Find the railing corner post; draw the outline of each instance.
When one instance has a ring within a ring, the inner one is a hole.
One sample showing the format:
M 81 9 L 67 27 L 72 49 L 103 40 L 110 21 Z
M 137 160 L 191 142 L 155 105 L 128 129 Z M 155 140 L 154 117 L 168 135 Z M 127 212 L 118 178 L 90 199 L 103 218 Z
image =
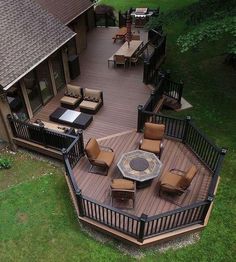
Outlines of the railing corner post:
M 141 131 L 143 127 L 143 107 L 144 106 L 140 105 L 138 107 L 138 113 L 137 128 L 137 132 L 141 132 Z
M 188 132 L 189 124 L 191 121 L 191 116 L 186 116 L 185 123 L 185 127 L 183 136 L 182 141 L 184 144 L 186 141 L 186 140 Z
M 179 104 L 181 104 L 181 100 L 183 92 L 184 81 L 182 80 L 181 79 L 179 83 L 180 85 L 179 93 L 178 100 Z
M 139 242 L 143 242 L 145 227 L 145 226 L 148 216 L 145 214 L 143 212 L 140 218 L 140 227 L 138 237 L 138 239 L 137 239 Z
M 79 214 L 82 218 L 85 214 L 84 213 L 83 198 L 82 192 L 80 188 L 78 191 L 77 189 L 76 195 L 78 204 Z
M 77 135 L 79 136 L 79 145 L 80 153 L 83 157 L 85 155 L 84 150 L 84 144 L 83 135 L 83 131 L 84 130 L 80 129 L 77 131 Z

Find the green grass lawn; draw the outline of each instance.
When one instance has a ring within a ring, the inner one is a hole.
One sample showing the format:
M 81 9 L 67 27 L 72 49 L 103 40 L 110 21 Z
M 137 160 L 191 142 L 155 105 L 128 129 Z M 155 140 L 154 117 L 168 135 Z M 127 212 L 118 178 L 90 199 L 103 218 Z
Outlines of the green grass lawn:
M 227 37 L 222 41 L 208 43 L 207 41 L 196 50 L 181 54 L 176 45 L 178 35 L 189 30 L 182 20 L 175 20 L 165 28 L 168 34 L 167 39 L 168 46 L 165 67 L 171 69 L 172 75 L 175 80 L 183 79 L 185 83 L 184 96 L 194 107 L 180 113 L 170 113 L 177 116 L 191 115 L 195 121 L 218 145 L 228 148 L 228 153 L 225 160 L 221 175 L 221 180 L 208 226 L 201 234 L 201 240 L 193 245 L 177 250 L 169 250 L 163 254 L 149 250 L 143 252 L 147 255 L 140 261 L 235 261 L 236 253 L 236 203 L 236 123 L 235 119 L 236 107 L 235 99 L 236 95 L 235 85 L 236 81 L 235 71 L 222 63 L 224 58 L 221 54 L 221 47 L 227 43 Z M 71 203 L 67 187 L 63 175 L 63 169 L 48 162 L 38 160 L 26 153 L 19 153 L 15 155 L 8 153 L 2 153 L 12 160 L 13 166 L 8 170 L 0 170 L 0 261 L 96 261 L 136 261 L 132 257 L 125 255 L 116 248 L 116 242 L 102 244 L 94 240 L 82 231 L 79 225 Z M 162 0 L 158 1 L 101 1 L 122 10 L 134 6 L 146 6 L 155 7 L 159 5 L 165 11 L 181 7 L 195 1 Z

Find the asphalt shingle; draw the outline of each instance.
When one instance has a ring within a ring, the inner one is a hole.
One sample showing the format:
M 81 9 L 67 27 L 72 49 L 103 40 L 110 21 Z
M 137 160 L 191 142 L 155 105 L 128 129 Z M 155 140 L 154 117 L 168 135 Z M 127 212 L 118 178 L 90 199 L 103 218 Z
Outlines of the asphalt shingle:
M 92 6 L 93 6 L 93 3 L 89 0 L 35 0 L 46 10 L 47 10 L 59 19 L 65 24 L 67 24 L 70 22 L 79 15 Z
M 1 37 L 0 46 L 0 83 L 3 87 L 7 87 L 18 78 L 34 67 L 49 56 L 53 52 L 75 35 L 75 33 L 62 23 L 55 17 L 44 9 L 38 4 L 31 0 L 23 0 L 19 1 L 13 0 L 0 0 L 0 33 Z

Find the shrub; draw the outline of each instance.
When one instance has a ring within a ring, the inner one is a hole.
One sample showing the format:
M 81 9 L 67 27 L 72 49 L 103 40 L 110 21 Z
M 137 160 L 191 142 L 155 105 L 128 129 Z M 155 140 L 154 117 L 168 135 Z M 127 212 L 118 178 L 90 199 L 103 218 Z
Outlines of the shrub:
M 0 169 L 7 169 L 11 168 L 12 164 L 10 160 L 6 158 L 0 158 Z

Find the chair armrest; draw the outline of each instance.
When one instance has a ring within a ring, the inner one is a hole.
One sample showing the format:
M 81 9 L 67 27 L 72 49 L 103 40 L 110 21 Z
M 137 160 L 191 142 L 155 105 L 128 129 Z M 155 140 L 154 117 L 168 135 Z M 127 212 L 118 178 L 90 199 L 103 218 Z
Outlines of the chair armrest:
M 113 152 L 115 151 L 111 148 L 106 146 L 99 145 L 100 147 L 109 151 Z
M 107 166 L 106 162 L 104 161 L 95 159 L 89 158 L 89 161 L 100 164 Z
M 182 176 L 186 174 L 186 172 L 182 170 L 175 168 L 174 168 L 170 170 L 170 172 L 175 173 L 177 175 Z M 182 174 L 178 174 L 178 172 L 180 173 Z
M 171 185 L 165 183 L 161 183 L 163 184 L 160 184 L 160 186 L 165 186 L 163 187 L 167 188 L 178 191 L 183 193 L 186 191 L 184 190 L 179 187 L 175 187 Z

